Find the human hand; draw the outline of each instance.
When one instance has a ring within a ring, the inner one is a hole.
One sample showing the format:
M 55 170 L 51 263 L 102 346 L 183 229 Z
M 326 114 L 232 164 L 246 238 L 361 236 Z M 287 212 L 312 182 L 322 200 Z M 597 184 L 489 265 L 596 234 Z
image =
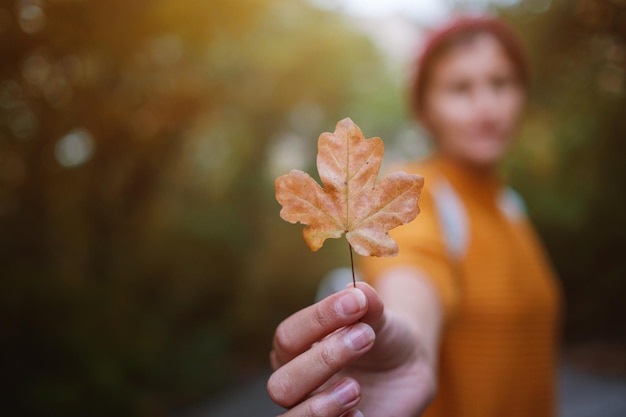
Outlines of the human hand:
M 348 288 L 294 314 L 285 320 L 277 327 L 270 359 L 274 371 L 268 382 L 268 392 L 273 401 L 288 409 L 281 417 L 357 417 L 365 415 L 369 417 L 413 417 L 419 415 L 434 396 L 435 388 L 434 365 L 422 347 L 418 336 L 403 319 L 385 310 L 382 302 L 375 290 L 365 283 L 358 283 L 358 288 Z

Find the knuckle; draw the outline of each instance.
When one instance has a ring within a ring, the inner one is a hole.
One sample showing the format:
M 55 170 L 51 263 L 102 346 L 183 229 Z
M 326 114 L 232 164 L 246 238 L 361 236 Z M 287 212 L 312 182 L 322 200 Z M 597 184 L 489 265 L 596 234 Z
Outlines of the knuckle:
M 325 368 L 329 369 L 333 369 L 336 365 L 338 361 L 338 354 L 337 350 L 332 347 L 329 343 L 325 343 L 320 349 L 319 354 L 319 358 L 320 362 Z
M 325 329 L 332 323 L 333 319 L 333 314 L 334 310 L 332 308 L 324 307 L 327 304 L 323 303 L 318 303 L 313 310 L 314 316 L 314 321 L 320 328 Z
M 323 417 L 323 407 L 320 400 L 313 398 L 303 404 L 304 411 L 304 415 L 308 417 Z

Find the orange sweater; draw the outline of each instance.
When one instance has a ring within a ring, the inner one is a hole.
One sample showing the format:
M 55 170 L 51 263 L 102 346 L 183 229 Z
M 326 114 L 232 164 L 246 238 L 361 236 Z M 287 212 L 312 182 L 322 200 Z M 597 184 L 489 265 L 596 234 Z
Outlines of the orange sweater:
M 435 159 L 404 168 L 407 172 L 424 175 L 425 187 L 420 201 L 421 213 L 414 222 L 391 231 L 399 245 L 401 254 L 394 258 L 363 258 L 361 267 L 366 279 L 373 282 L 385 268 L 402 265 L 410 265 L 420 269 L 432 282 L 440 295 L 444 311 L 445 326 L 440 345 L 437 397 L 423 416 L 431 417 L 550 417 L 556 414 L 555 398 L 557 334 L 560 311 L 560 292 L 548 261 L 532 227 L 524 216 L 514 221 L 505 215 L 495 202 L 502 188 L 494 179 L 478 178 L 444 161 Z M 458 259 L 451 259 L 429 185 L 444 177 L 460 197 L 467 216 L 467 245 L 464 255 Z

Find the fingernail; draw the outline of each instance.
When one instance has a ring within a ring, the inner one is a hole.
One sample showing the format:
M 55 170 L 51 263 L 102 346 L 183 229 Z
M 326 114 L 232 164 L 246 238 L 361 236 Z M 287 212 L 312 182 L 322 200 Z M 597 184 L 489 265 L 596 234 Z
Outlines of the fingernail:
M 364 348 L 369 345 L 373 342 L 375 338 L 375 334 L 372 328 L 366 324 L 361 323 L 356 325 L 351 329 L 349 331 L 345 337 L 345 341 L 348 346 L 354 350 L 358 351 Z
M 357 386 L 354 381 L 350 380 L 344 381 L 334 388 L 333 395 L 337 402 L 343 405 L 347 405 L 353 402 L 358 398 L 359 394 L 359 390 Z
M 338 313 L 344 316 L 347 316 L 355 314 L 362 310 L 366 305 L 367 300 L 364 293 L 360 289 L 352 288 L 347 291 L 338 299 L 336 307 Z

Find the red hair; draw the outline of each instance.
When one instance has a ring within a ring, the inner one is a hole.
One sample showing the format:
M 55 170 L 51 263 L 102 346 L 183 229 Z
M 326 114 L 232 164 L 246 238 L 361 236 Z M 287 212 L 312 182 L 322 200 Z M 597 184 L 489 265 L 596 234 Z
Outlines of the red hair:
M 425 94 L 433 68 L 441 56 L 461 42 L 470 39 L 475 35 L 486 34 L 493 36 L 500 44 L 515 69 L 520 83 L 524 89 L 528 91 L 530 80 L 530 72 L 525 50 L 517 34 L 503 21 L 495 17 L 481 16 L 462 16 L 453 20 L 429 34 L 419 55 L 410 92 L 411 107 L 416 117 L 421 117 L 423 113 Z

